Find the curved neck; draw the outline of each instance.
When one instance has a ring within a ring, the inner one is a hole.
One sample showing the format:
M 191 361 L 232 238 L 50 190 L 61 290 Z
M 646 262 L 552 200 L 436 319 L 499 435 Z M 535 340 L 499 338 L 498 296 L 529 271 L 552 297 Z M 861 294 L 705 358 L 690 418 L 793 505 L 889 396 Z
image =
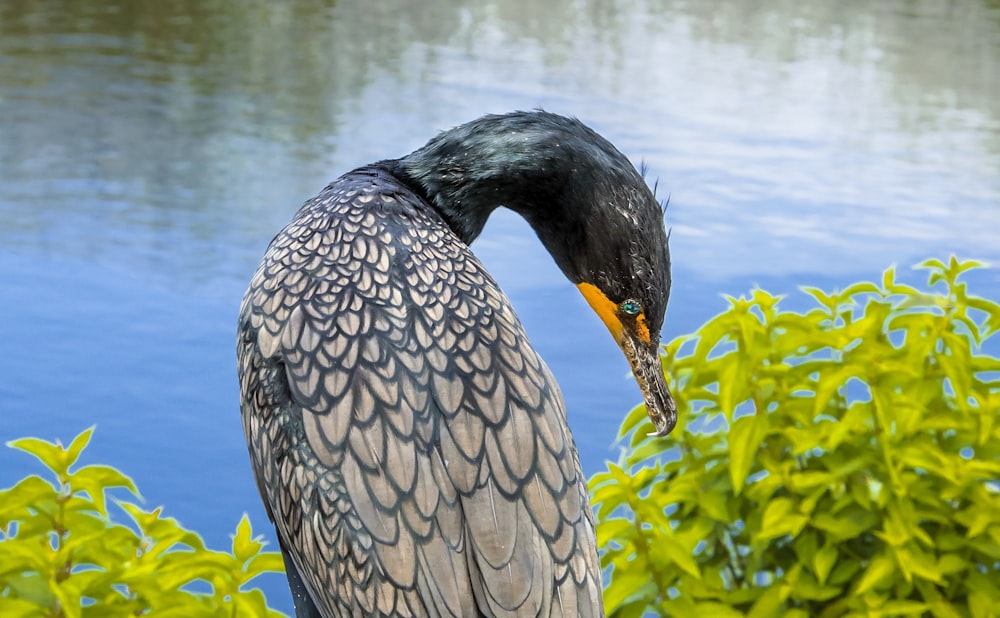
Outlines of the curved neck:
M 658 226 L 662 231 L 661 211 L 634 167 L 612 144 L 578 121 L 544 112 L 518 113 L 502 116 L 487 116 L 442 133 L 411 154 L 386 164 L 434 206 L 462 241 L 469 245 L 481 232 L 490 214 L 499 206 L 507 207 L 525 218 L 568 279 L 574 283 L 589 281 L 607 290 L 620 285 L 611 274 L 613 269 L 634 262 L 634 238 L 641 229 Z
M 464 170 L 459 170 L 453 164 L 447 171 L 421 158 L 410 155 L 387 165 L 392 172 L 403 180 L 417 193 L 435 208 L 455 234 L 467 245 L 471 244 L 481 233 L 490 215 L 497 207 L 505 205 L 504 201 L 484 199 L 485 196 L 473 188 L 462 184 L 462 178 L 469 178 L 472 174 Z
M 554 225 L 560 228 L 561 244 L 573 240 L 573 229 L 583 226 L 587 214 L 582 192 L 589 190 L 590 172 L 598 162 L 614 166 L 608 153 L 603 153 L 595 133 L 593 142 L 586 140 L 588 129 L 572 121 L 552 115 L 523 114 L 502 116 L 488 116 L 442 133 L 424 146 L 398 161 L 398 169 L 422 189 L 425 195 L 464 242 L 469 243 L 479 235 L 492 211 L 501 206 L 514 210 L 526 219 L 557 259 L 566 250 L 548 245 L 555 240 L 546 232 Z

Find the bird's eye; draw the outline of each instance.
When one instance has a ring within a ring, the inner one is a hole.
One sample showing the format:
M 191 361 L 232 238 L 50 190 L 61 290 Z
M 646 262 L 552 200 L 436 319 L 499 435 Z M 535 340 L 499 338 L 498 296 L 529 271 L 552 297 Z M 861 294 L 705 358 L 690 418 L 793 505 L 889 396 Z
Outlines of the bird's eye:
M 620 308 L 622 312 L 628 315 L 633 316 L 638 315 L 642 309 L 641 305 L 637 300 L 629 299 L 624 301 L 620 304 Z

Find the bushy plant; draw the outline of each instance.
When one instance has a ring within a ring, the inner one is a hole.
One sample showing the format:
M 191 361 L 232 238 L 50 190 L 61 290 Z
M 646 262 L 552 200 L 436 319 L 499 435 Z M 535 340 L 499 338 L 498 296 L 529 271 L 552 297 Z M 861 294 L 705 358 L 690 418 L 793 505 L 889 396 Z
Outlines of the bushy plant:
M 622 424 L 621 435 L 628 445 L 619 462 L 591 479 L 604 567 L 611 572 L 605 598 L 610 616 L 924 616 L 985 618 L 1000 613 L 1000 359 L 982 353 L 982 343 L 1000 328 L 1000 304 L 971 294 L 960 275 L 977 263 L 927 260 L 930 292 L 896 282 L 893 269 L 886 270 L 880 284 L 865 281 L 833 293 L 803 287 L 818 306 L 801 314 L 781 309 L 778 298 L 758 288 L 747 297 L 729 298 L 729 308 L 693 333 L 666 344 L 663 362 L 680 410 L 680 424 L 668 439 L 647 437 L 644 409 L 635 409 Z
M 182 527 L 175 519 L 163 516 L 160 508 L 148 511 L 127 500 L 112 499 L 132 521 L 126 524 L 115 522 L 108 510 L 107 489 L 122 488 L 138 498 L 139 494 L 132 480 L 113 467 L 101 465 L 76 466 L 77 460 L 89 441 L 92 427 L 75 437 L 68 447 L 34 438 L 15 439 L 7 445 L 38 457 L 52 477 L 51 481 L 32 474 L 0 493 L 0 613 L 4 618 L 23 617 L 77 618 L 151 615 L 156 617 L 243 616 L 277 617 L 284 615 L 269 608 L 260 589 L 247 589 L 248 582 L 263 572 L 284 572 L 280 553 L 262 551 L 262 541 L 254 536 L 248 518 L 244 515 L 234 532 L 230 553 L 209 550 L 197 534 Z

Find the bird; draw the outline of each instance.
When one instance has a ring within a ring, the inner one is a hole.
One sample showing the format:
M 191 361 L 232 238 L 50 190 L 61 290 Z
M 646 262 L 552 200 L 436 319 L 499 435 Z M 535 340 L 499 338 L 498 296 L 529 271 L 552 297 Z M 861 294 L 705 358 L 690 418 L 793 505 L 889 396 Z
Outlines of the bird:
M 557 265 L 607 327 L 628 360 L 657 436 L 672 430 L 678 415 L 659 358 L 659 339 L 671 287 L 670 260 L 663 208 L 632 163 L 609 141 L 577 119 L 535 109 L 485 116 L 442 132 L 410 154 L 348 171 L 307 202 L 271 241 L 248 286 L 239 311 L 237 345 L 241 416 L 256 484 L 278 538 L 297 618 L 364 616 L 603 616 L 600 565 L 586 483 L 559 386 L 529 340 L 508 298 L 470 249 L 493 210 L 504 206 L 526 219 Z

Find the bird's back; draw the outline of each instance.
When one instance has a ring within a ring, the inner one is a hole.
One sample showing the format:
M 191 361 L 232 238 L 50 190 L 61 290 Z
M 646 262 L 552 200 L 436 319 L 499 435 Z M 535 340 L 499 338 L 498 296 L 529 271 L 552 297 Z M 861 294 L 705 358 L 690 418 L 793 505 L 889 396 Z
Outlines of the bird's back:
M 599 565 L 586 487 L 557 384 L 530 344 L 507 298 L 478 261 L 429 204 L 377 164 L 346 174 L 305 205 L 271 244 L 248 289 L 241 308 L 238 345 L 242 416 L 256 478 L 281 540 L 323 616 L 601 616 Z

